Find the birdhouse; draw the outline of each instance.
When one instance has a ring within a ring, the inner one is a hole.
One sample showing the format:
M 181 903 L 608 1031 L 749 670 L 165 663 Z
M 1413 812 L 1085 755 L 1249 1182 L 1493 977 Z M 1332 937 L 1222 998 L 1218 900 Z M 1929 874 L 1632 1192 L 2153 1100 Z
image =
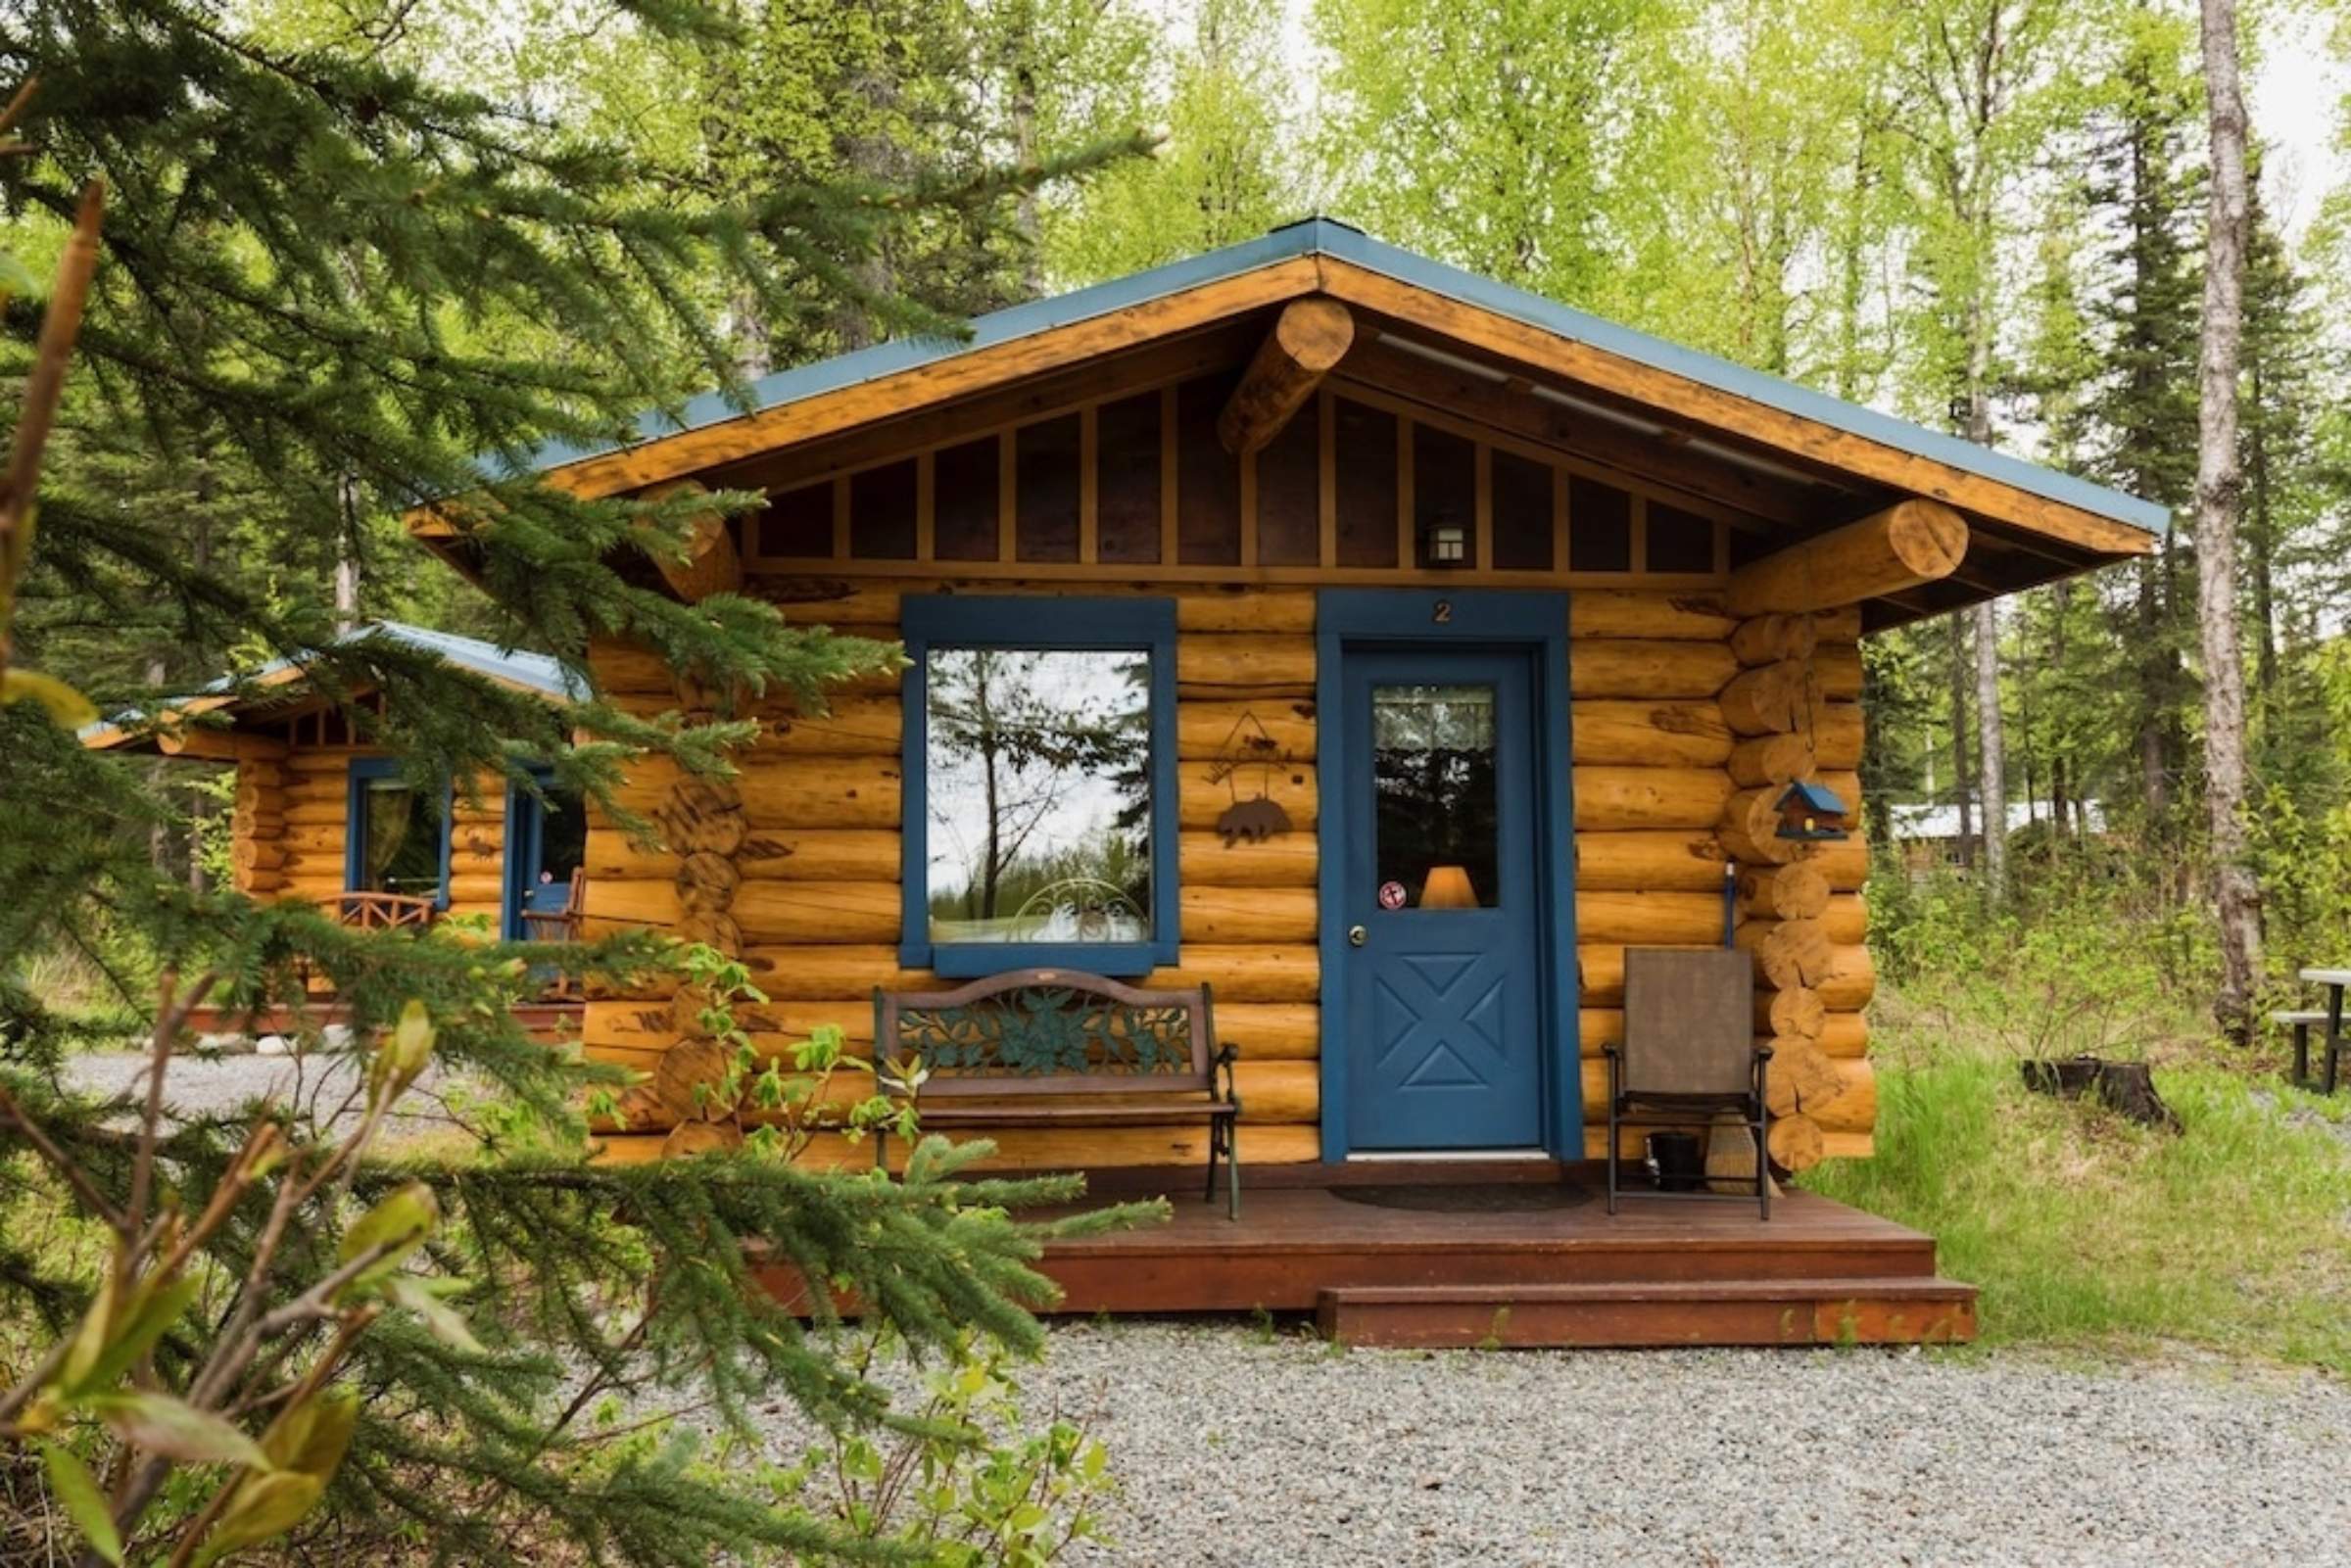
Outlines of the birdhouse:
M 1817 783 L 1799 781 L 1790 784 L 1777 803 L 1781 820 L 1777 832 L 1778 838 L 1804 841 L 1837 841 L 1848 838 L 1847 808 L 1836 792 Z

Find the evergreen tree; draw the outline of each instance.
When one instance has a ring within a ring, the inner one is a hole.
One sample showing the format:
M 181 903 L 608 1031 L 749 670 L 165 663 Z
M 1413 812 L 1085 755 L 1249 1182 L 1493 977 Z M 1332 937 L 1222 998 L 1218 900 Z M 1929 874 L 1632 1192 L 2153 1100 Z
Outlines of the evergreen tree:
M 2194 104 L 2181 19 L 2135 5 L 2125 12 L 2124 45 L 2092 123 L 2087 162 L 2091 209 L 2107 236 L 2108 283 L 2090 308 L 2105 342 L 2104 366 L 2086 412 L 2095 432 L 2083 452 L 2089 472 L 2134 494 L 2177 509 L 2186 505 L 2193 485 L 2196 414 L 2194 364 L 2198 311 L 2194 221 L 2200 186 L 2185 165 L 2183 145 Z M 2177 844 L 2176 794 L 2186 761 L 2184 652 L 2190 633 L 2182 558 L 2188 546 L 2175 529 L 2157 556 L 2137 563 L 2128 641 L 2135 652 L 2137 785 L 2134 795 L 2156 841 Z
M 743 726 L 634 718 L 596 695 L 556 708 L 380 638 L 337 641 L 319 575 L 354 544 L 372 553 L 420 500 L 448 499 L 502 634 L 584 664 L 591 634 L 633 637 L 719 689 L 787 689 L 817 705 L 828 683 L 892 657 L 888 648 L 785 624 L 770 605 L 725 594 L 686 606 L 645 587 L 644 555 L 675 546 L 681 507 L 568 499 L 529 477 L 547 442 L 600 447 L 699 385 L 740 390 L 738 344 L 712 306 L 732 301 L 792 334 L 842 305 L 883 329 L 953 329 L 869 264 L 926 225 L 991 233 L 1033 181 L 1095 156 L 1043 157 L 1030 169 L 813 167 L 764 181 L 629 148 L 420 69 L 397 45 L 413 7 L 393 6 L 309 36 L 301 14 L 239 20 L 198 0 L 42 0 L 0 17 L 0 78 L 30 85 L 0 178 L 11 249 L 41 270 L 94 180 L 112 195 L 54 467 L 21 584 L 15 664 L 81 673 L 90 698 L 147 708 L 230 661 L 289 657 L 422 784 L 487 775 L 528 787 L 536 765 L 629 819 L 611 793 L 623 757 L 663 753 L 694 772 L 721 768 Z M 645 933 L 556 950 L 344 929 L 304 905 L 263 906 L 155 867 L 147 830 L 171 818 L 133 766 L 85 749 L 37 703 L 0 705 L 0 1079 L 13 1107 L 0 1173 L 0 1344 L 37 1347 L 67 1334 L 93 1301 L 87 1255 L 51 1239 L 59 1201 L 14 1133 L 37 1124 L 108 1196 L 145 1182 L 107 1117 L 60 1086 L 61 1051 L 154 1001 L 149 976 L 181 974 L 230 1008 L 285 1005 L 327 983 L 363 1038 L 416 1000 L 440 1025 L 436 1061 L 497 1091 L 460 1121 L 471 1155 L 358 1173 L 347 1201 L 366 1204 L 410 1178 L 433 1185 L 454 1221 L 434 1244 L 487 1350 L 453 1349 L 403 1320 L 378 1323 L 340 1364 L 365 1399 L 331 1498 L 347 1550 L 397 1537 L 438 1561 L 530 1562 L 556 1555 L 683 1564 L 767 1548 L 825 1551 L 829 1527 L 759 1494 L 757 1473 L 695 1465 L 684 1441 L 606 1445 L 581 1433 L 579 1387 L 646 1400 L 692 1382 L 715 1425 L 745 1433 L 752 1402 L 779 1388 L 828 1423 L 884 1419 L 886 1398 L 778 1307 L 741 1242 L 859 1298 L 921 1347 L 950 1351 L 972 1330 L 1032 1348 L 1037 1233 L 1006 1212 L 1073 1190 L 1065 1181 L 968 1184 L 958 1158 L 928 1157 L 903 1184 L 733 1158 L 614 1169 L 581 1158 L 582 1103 L 610 1105 L 616 1071 L 584 1068 L 523 1035 L 510 1007 L 529 967 L 554 965 L 631 985 L 668 959 Z M 331 1274 L 345 1187 L 309 1199 L 276 1254 L 249 1206 L 205 1232 L 206 1278 L 232 1297 L 258 1258 L 281 1258 L 295 1279 Z M 247 1121 L 197 1117 L 166 1145 L 161 1181 L 193 1196 L 222 1179 Z M 58 950 L 87 955 L 117 990 L 103 1018 L 67 1016 L 26 987 L 28 964 Z M 692 4 L 644 0 L 614 23 L 640 42 L 720 49 L 744 28 Z M 138 1555 L 203 1498 L 131 1488 L 118 1505 Z M 14 299 L 0 323 L 12 375 L 30 365 L 39 303 Z M 205 1350 L 193 1321 L 167 1331 L 153 1354 L 182 1368 Z M 111 604 L 141 608 L 126 642 L 92 623 Z M 167 628 L 172 648 L 158 691 L 143 665 Z M 286 1343 L 291 1374 L 322 1353 L 300 1335 Z M 3 1383 L 39 1372 L 8 1354 Z

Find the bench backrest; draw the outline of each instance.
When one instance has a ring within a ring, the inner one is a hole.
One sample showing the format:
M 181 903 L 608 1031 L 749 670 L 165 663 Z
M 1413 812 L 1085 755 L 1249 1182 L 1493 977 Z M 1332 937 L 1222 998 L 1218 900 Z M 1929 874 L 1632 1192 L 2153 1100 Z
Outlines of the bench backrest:
M 1216 1048 L 1209 987 L 1144 991 L 1083 971 L 1033 969 L 987 976 L 951 990 L 929 992 L 875 991 L 877 1065 L 909 1054 L 920 1058 L 931 1073 L 921 1087 L 924 1096 L 1080 1093 L 1195 1092 L 1212 1089 Z

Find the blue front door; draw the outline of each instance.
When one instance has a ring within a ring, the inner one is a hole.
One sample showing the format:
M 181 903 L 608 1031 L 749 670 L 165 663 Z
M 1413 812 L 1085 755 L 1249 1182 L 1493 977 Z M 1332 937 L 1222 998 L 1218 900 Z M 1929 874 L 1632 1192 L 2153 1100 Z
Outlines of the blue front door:
M 1344 908 L 1333 913 L 1345 929 L 1348 1144 L 1357 1151 L 1532 1149 L 1543 1144 L 1542 1007 L 1538 950 L 1544 885 L 1535 827 L 1538 736 L 1527 654 L 1423 647 L 1403 651 L 1348 649 L 1342 679 L 1344 750 L 1338 786 L 1349 791 L 1345 841 Z

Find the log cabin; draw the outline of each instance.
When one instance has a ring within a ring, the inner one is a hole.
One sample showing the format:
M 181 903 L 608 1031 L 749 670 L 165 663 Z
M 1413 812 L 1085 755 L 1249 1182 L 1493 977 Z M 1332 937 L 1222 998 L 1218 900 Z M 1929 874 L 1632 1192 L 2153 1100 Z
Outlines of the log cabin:
M 1577 1221 L 1578 1246 L 1620 1247 L 1615 1263 L 1533 1263 L 1525 1225 L 1508 1217 L 1330 1208 L 1369 1171 L 1439 1184 L 1464 1170 L 1496 1189 L 1601 1155 L 1602 1052 L 1622 1035 L 1625 949 L 1731 941 L 1754 955 L 1754 1037 L 1773 1046 L 1771 1163 L 1784 1173 L 1872 1153 L 1876 1122 L 1862 838 L 1799 841 L 1777 832 L 1787 785 L 1810 780 L 1861 819 L 1862 637 L 2149 551 L 2168 523 L 2162 507 L 1579 312 L 1315 218 L 1208 255 L 981 317 L 961 341 L 897 341 L 766 377 L 745 405 L 704 399 L 607 450 L 550 447 L 535 461 L 546 482 L 594 498 L 696 487 L 763 496 L 750 513 L 705 519 L 690 557 L 660 568 L 679 597 L 748 594 L 799 620 L 903 642 L 905 672 L 838 691 L 824 713 L 758 704 L 762 736 L 725 784 L 644 765 L 627 798 L 664 826 L 656 848 L 592 821 L 584 851 L 587 923 L 646 924 L 741 954 L 770 999 L 748 1022 L 769 1051 L 832 1022 L 871 1045 L 874 994 L 1047 964 L 1157 986 L 1211 985 L 1219 1036 L 1237 1048 L 1238 1144 L 1256 1217 L 1222 1232 L 1184 1204 L 1165 1242 L 1068 1249 L 1058 1272 L 1075 1307 L 1312 1306 L 1352 1338 L 1418 1343 L 1530 1342 L 1943 1337 L 1970 1331 L 1973 1293 L 1933 1277 L 1932 1241 L 1818 1201 L 1671 1232 L 1730 1236 L 1713 1261 L 1633 1266 L 1637 1231 Z M 580 1021 L 588 1053 L 649 1074 L 607 1157 L 639 1160 L 700 1145 L 690 1102 L 657 1069 L 692 1038 L 693 1006 L 646 994 L 590 1000 Z M 1204 1125 L 1072 1128 L 1043 1121 L 995 1133 L 1000 1166 L 1084 1169 L 1113 1191 L 1202 1160 Z M 587 677 L 644 712 L 709 707 L 713 694 L 639 647 L 597 641 Z M 471 522 L 455 506 L 410 518 L 423 545 L 467 571 Z M 336 771 L 288 730 L 281 754 L 238 753 L 264 779 L 309 781 Z M 1263 1243 L 1322 1256 L 1317 1274 L 1239 1257 Z M 1756 1282 L 1835 1273 L 1858 1283 L 1813 1299 Z M 1679 1318 L 1622 1311 L 1683 1290 Z M 318 896 L 327 885 L 297 877 L 254 888 Z
M 148 715 L 128 715 L 90 726 L 80 738 L 88 747 L 234 769 L 230 857 L 234 886 L 257 897 L 309 899 L 356 925 L 417 925 L 456 918 L 505 939 L 525 938 L 533 917 L 559 913 L 586 851 L 585 806 L 548 780 L 537 796 L 495 779 L 421 792 L 366 732 L 363 713 L 378 697 L 371 688 L 350 691 L 339 701 L 317 688 L 303 660 L 279 659 Z M 345 633 L 345 641 L 377 639 L 440 658 L 510 689 L 558 703 L 586 694 L 586 683 L 552 657 L 398 622 L 375 620 Z M 534 1023 L 576 1022 L 577 1002 L 533 1009 Z M 218 1009 L 202 1009 L 199 1027 L 239 1024 Z

